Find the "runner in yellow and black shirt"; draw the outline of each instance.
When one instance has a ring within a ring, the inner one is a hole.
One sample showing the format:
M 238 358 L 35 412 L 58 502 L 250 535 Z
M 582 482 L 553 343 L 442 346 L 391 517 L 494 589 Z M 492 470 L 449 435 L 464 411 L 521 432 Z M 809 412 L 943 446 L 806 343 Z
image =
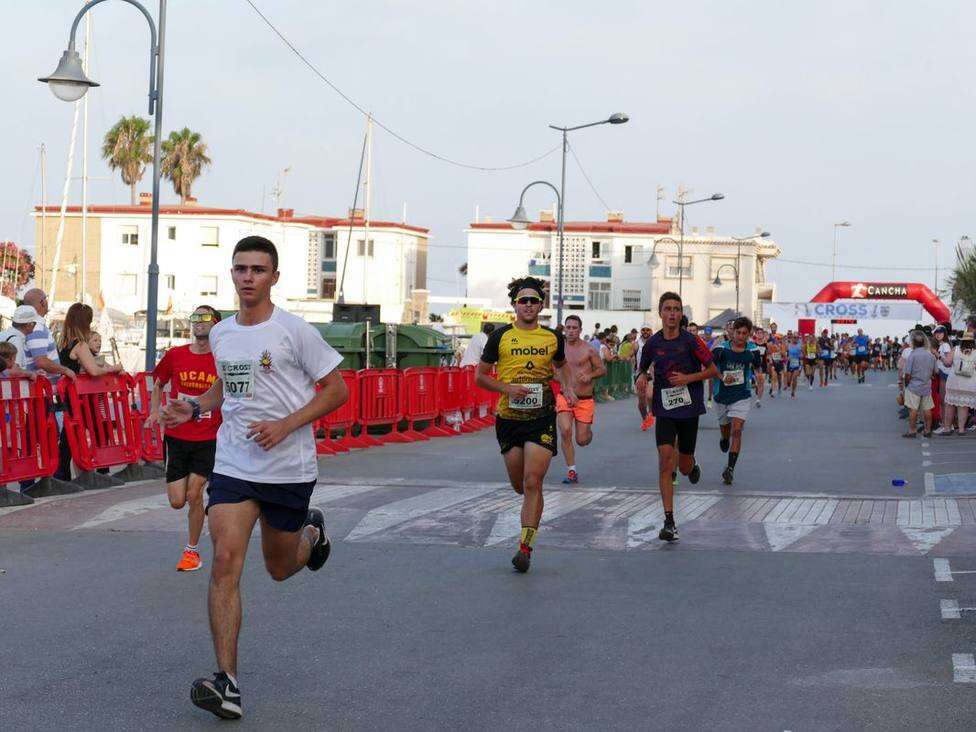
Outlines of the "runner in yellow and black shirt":
M 563 336 L 557 332 L 539 325 L 538 318 L 544 300 L 544 282 L 531 276 L 511 281 L 509 295 L 516 311 L 515 324 L 496 329 L 487 340 L 478 369 L 477 382 L 479 387 L 502 393 L 497 407 L 496 434 L 513 489 L 523 496 L 520 545 L 512 563 L 519 572 L 528 572 L 533 544 L 543 509 L 542 485 L 552 457 L 557 453 L 556 410 L 551 381 L 555 376 L 561 384 L 561 393 L 571 407 L 576 402 L 571 374 L 565 360 Z M 496 377 L 491 374 L 492 364 L 498 365 Z

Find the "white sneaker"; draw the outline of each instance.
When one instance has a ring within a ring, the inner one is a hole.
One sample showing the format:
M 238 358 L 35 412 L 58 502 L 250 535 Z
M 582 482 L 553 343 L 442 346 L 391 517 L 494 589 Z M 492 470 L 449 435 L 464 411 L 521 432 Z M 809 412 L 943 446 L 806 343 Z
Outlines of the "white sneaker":
M 955 431 L 947 428 L 943 426 L 933 432 L 933 434 L 938 435 L 946 435 L 951 434 Z

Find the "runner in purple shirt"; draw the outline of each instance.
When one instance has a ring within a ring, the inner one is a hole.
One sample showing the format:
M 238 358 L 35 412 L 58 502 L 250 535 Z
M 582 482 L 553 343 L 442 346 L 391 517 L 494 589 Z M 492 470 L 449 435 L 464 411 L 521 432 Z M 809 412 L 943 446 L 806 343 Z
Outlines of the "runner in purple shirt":
M 660 296 L 659 307 L 663 328 L 650 339 L 642 350 L 637 385 L 638 391 L 646 388 L 648 372 L 653 363 L 654 373 L 652 412 L 656 419 L 655 433 L 659 457 L 659 478 L 665 521 L 658 538 L 667 541 L 679 539 L 673 515 L 673 476 L 675 465 L 694 485 L 700 479 L 701 471 L 694 458 L 699 416 L 705 413 L 703 380 L 718 377 L 718 372 L 712 361 L 712 353 L 700 338 L 681 329 L 682 302 L 678 293 L 666 292 Z

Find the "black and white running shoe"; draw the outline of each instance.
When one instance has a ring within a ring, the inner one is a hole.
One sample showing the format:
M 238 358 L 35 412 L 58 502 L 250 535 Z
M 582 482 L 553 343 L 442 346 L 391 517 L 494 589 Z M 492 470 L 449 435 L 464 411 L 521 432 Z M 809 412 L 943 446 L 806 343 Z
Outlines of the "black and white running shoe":
M 696 484 L 699 482 L 701 475 L 701 470 L 699 465 L 696 462 L 688 476 L 689 480 L 692 484 Z
M 191 699 L 193 704 L 223 719 L 240 719 L 242 715 L 241 698 L 240 691 L 236 683 L 225 672 L 218 672 L 211 678 L 200 678 L 194 681 L 191 688 Z
M 722 474 L 722 478 L 723 482 L 727 485 L 731 485 L 733 482 L 734 476 L 732 468 L 727 466 L 724 470 Z
M 678 531 L 673 520 L 666 519 L 663 526 L 659 533 L 659 539 L 663 541 L 673 542 L 679 539 Z
M 309 510 L 305 525 L 311 525 L 316 527 L 319 532 L 319 539 L 313 547 L 306 565 L 310 570 L 315 571 L 319 570 L 327 561 L 331 552 L 331 543 L 326 530 L 324 513 L 319 508 L 314 508 Z

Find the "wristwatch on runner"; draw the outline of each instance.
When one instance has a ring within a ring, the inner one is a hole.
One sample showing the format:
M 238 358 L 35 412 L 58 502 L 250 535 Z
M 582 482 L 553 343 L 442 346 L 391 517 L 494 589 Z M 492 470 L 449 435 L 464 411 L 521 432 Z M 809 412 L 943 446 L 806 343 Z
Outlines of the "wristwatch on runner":
M 185 400 L 191 405 L 192 409 L 191 421 L 200 421 L 201 412 L 200 403 L 198 399 L 189 397 Z

